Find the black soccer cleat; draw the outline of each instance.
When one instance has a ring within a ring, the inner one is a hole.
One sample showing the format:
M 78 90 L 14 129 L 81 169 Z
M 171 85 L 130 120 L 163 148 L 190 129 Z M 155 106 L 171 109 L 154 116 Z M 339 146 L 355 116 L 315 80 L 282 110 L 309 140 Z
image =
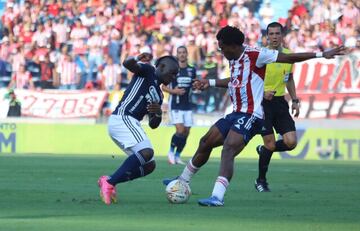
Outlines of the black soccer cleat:
M 268 186 L 268 184 L 266 180 L 255 180 L 255 189 L 259 192 L 271 192 L 271 191 Z
M 262 149 L 262 145 L 258 145 L 256 148 L 256 150 L 259 156 L 262 155 L 262 151 L 261 153 Z

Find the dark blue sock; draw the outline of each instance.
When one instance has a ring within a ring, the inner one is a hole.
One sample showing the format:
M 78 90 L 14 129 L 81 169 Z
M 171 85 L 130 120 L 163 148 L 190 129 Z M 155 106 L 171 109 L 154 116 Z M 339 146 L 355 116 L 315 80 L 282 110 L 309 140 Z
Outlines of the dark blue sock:
M 176 132 L 172 137 L 171 141 L 170 150 L 170 151 L 174 153 L 175 149 L 178 145 L 178 138 L 176 134 Z
M 186 137 L 182 135 L 177 135 L 178 137 L 178 144 L 177 149 L 175 155 L 177 157 L 179 157 L 185 146 L 186 145 L 187 137 Z
M 151 161 L 150 161 L 136 169 L 134 169 L 131 173 L 129 177 L 129 180 L 133 180 L 140 177 L 143 177 L 151 173 L 155 168 L 155 161 L 153 160 Z
M 118 169 L 115 173 L 111 175 L 110 179 L 108 181 L 110 184 L 115 185 L 118 183 L 125 182 L 136 178 L 142 175 L 141 171 L 142 172 L 143 172 L 142 167 L 145 163 L 144 159 L 143 158 L 140 153 L 136 153 L 134 154 L 129 156 Z

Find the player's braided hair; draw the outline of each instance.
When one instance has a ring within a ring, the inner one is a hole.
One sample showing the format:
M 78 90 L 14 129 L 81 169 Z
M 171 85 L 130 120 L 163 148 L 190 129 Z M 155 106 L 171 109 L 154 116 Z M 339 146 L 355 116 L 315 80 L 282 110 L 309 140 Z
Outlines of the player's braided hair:
M 238 45 L 242 46 L 242 45 L 244 41 L 244 35 L 238 28 L 230 26 L 225 26 L 217 33 L 216 37 L 219 42 L 221 40 L 224 44 L 229 45 Z
M 165 55 L 167 56 L 163 56 L 157 59 L 155 63 L 155 66 L 158 67 L 158 66 L 162 60 L 167 59 L 169 59 L 173 61 L 178 64 L 178 61 L 176 57 L 169 55 Z

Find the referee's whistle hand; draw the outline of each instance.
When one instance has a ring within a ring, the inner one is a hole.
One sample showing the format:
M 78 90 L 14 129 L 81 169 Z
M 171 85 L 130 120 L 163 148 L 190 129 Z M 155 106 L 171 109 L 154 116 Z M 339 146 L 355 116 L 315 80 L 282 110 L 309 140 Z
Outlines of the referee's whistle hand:
M 264 94 L 264 99 L 268 100 L 272 100 L 273 96 L 275 95 L 276 91 L 265 91 Z

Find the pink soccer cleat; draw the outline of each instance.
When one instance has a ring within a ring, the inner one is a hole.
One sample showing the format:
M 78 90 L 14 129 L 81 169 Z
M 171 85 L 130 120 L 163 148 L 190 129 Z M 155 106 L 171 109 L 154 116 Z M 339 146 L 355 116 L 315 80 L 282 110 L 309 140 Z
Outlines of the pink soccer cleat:
M 115 203 L 117 202 L 116 195 L 116 187 L 112 185 L 107 182 L 108 177 L 106 176 L 101 176 L 98 181 L 98 183 L 100 190 L 100 196 L 105 204 L 110 205 L 111 203 Z

